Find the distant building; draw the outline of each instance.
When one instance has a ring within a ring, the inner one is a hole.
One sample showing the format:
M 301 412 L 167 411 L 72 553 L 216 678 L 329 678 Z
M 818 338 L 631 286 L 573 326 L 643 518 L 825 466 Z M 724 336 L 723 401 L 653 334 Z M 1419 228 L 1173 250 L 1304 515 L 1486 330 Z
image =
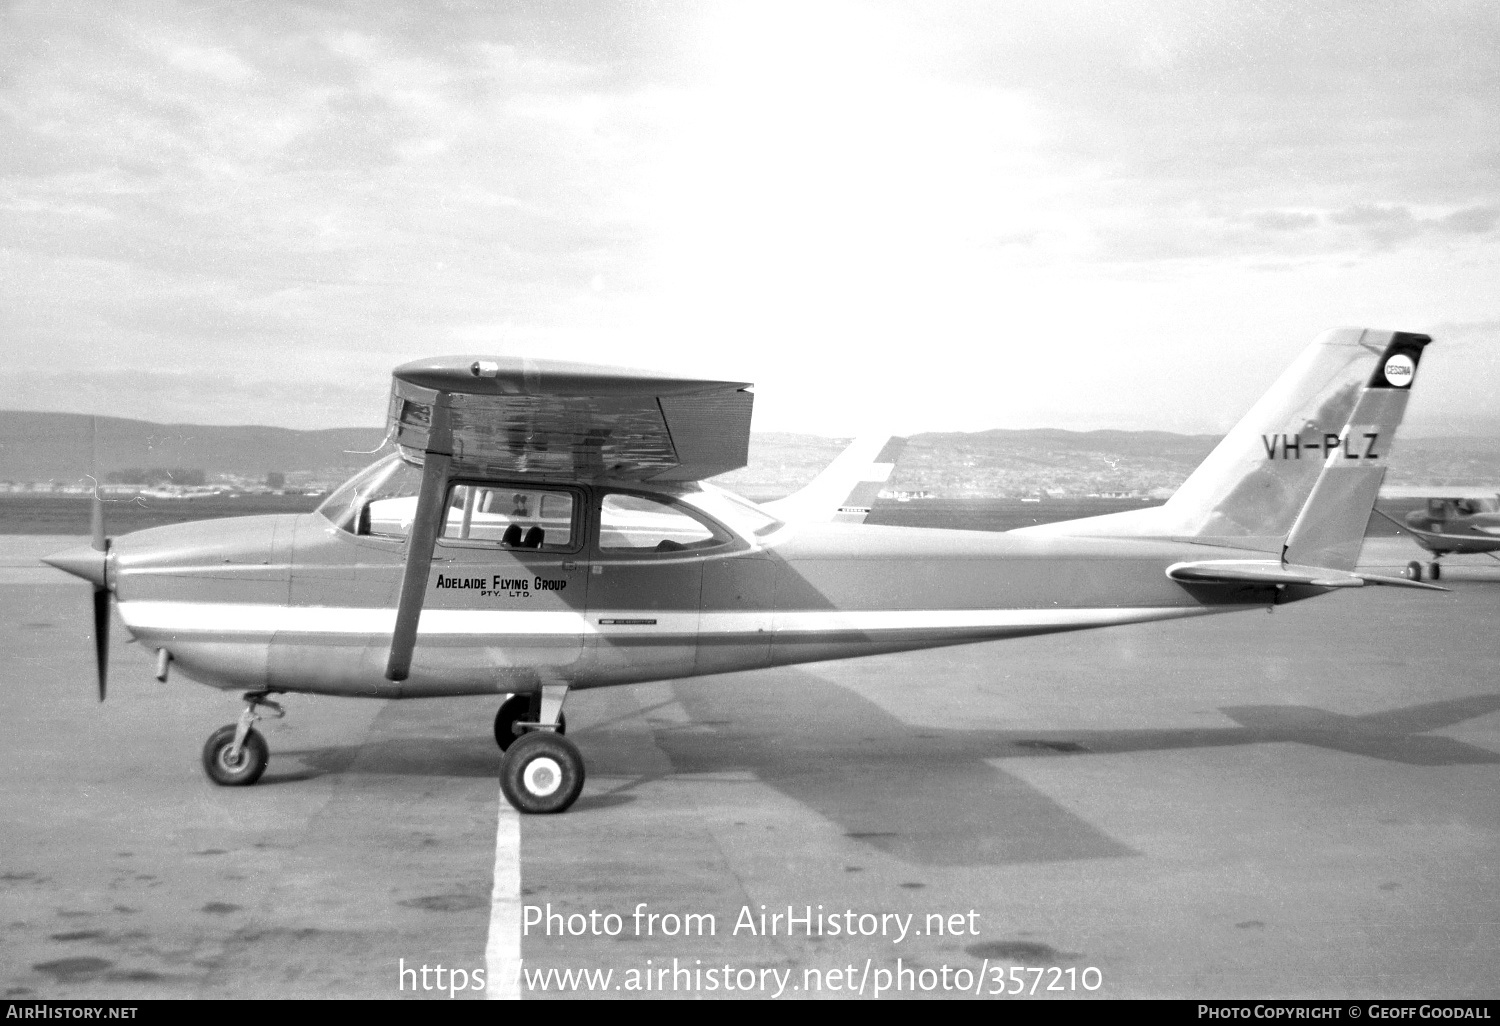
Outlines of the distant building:
M 285 473 L 277 471 L 273 471 L 266 474 L 265 483 L 266 487 L 273 490 L 279 490 L 285 488 Z

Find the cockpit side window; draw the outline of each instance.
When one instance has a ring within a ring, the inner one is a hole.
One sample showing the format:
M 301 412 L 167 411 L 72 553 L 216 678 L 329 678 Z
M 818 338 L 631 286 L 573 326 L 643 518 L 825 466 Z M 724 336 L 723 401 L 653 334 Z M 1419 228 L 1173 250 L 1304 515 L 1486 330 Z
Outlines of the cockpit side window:
M 450 490 L 445 525 L 441 536 L 444 541 L 493 545 L 516 549 L 567 550 L 572 549 L 576 523 L 574 495 L 566 491 L 506 485 L 457 484 Z
M 609 493 L 604 496 L 601 506 L 599 545 L 601 551 L 618 553 L 673 552 L 712 549 L 728 543 L 732 538 L 722 529 L 690 514 L 686 509 L 654 498 L 628 493 Z

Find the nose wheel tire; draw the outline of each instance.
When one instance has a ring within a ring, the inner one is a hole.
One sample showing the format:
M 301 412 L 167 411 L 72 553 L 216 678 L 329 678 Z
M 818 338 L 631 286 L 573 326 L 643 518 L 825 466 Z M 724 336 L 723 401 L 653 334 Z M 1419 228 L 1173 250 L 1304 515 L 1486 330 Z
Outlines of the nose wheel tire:
M 507 800 L 520 812 L 534 814 L 561 813 L 572 805 L 582 790 L 585 777 L 584 762 L 575 745 L 569 740 L 551 731 L 539 730 L 521 735 L 507 750 L 501 764 L 500 787 Z
M 234 739 L 237 729 L 235 725 L 226 725 L 213 733 L 205 745 L 202 756 L 203 766 L 208 776 L 217 784 L 224 786 L 246 786 L 256 783 L 267 766 L 269 753 L 267 744 L 261 735 L 252 728 L 248 732 L 237 756 L 232 753 Z
M 517 694 L 512 696 L 503 703 L 496 715 L 494 725 L 495 741 L 502 751 L 508 750 L 518 738 L 515 725 L 519 722 L 530 722 L 536 720 L 537 714 L 533 709 L 533 694 Z M 560 713 L 556 733 L 560 735 L 566 732 L 566 716 Z
M 1408 563 L 1406 570 L 1406 577 L 1411 580 L 1416 581 L 1421 581 L 1423 572 L 1421 563 L 1417 561 L 1412 561 Z

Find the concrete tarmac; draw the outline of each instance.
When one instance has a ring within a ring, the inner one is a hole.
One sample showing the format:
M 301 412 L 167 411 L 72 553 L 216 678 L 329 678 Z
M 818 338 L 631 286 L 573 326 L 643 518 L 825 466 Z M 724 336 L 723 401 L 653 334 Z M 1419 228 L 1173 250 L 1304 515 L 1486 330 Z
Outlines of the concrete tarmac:
M 1500 562 L 1444 559 L 1447 594 L 1369 587 L 1279 609 L 574 694 L 568 701 L 570 733 L 588 760 L 589 784 L 569 814 L 521 820 L 519 901 L 542 919 L 520 941 L 529 998 L 559 993 L 558 971 L 591 970 L 595 996 L 721 996 L 870 996 L 949 995 L 1036 986 L 1036 997 L 1495 997 L 1500 990 L 1500 684 Z M 210 732 L 238 716 L 237 699 L 180 679 L 156 684 L 150 658 L 115 631 L 109 703 L 95 701 L 87 586 L 28 562 L 71 539 L 0 539 L 0 649 L 9 655 L 0 732 L 0 991 L 11 997 L 449 997 L 400 967 L 484 968 L 500 806 L 490 699 L 388 703 L 285 696 L 289 718 L 262 724 L 273 755 L 265 780 L 252 789 L 218 789 L 203 776 L 197 754 Z M 1371 540 L 1365 562 L 1395 569 L 1421 553 L 1401 538 Z

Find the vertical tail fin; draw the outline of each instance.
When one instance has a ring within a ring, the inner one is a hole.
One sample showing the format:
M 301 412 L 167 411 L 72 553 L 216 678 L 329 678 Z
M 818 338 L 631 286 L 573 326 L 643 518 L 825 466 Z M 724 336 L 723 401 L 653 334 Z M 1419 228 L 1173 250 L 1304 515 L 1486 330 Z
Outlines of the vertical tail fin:
M 1401 422 L 1424 347 L 1431 342 L 1430 336 L 1393 332 L 1382 356 L 1357 401 L 1336 443 L 1325 443 L 1326 456 L 1315 484 L 1289 533 L 1282 561 L 1289 564 L 1345 570 L 1354 570 L 1367 525 L 1382 480 L 1397 427 Z
M 1325 331 L 1295 360 L 1168 501 L 1161 507 L 1022 529 L 1028 533 L 1129 537 L 1172 537 L 1281 554 L 1329 458 L 1342 446 L 1343 429 L 1349 425 L 1366 387 L 1383 368 L 1396 348 L 1419 356 L 1428 336 L 1355 328 Z

